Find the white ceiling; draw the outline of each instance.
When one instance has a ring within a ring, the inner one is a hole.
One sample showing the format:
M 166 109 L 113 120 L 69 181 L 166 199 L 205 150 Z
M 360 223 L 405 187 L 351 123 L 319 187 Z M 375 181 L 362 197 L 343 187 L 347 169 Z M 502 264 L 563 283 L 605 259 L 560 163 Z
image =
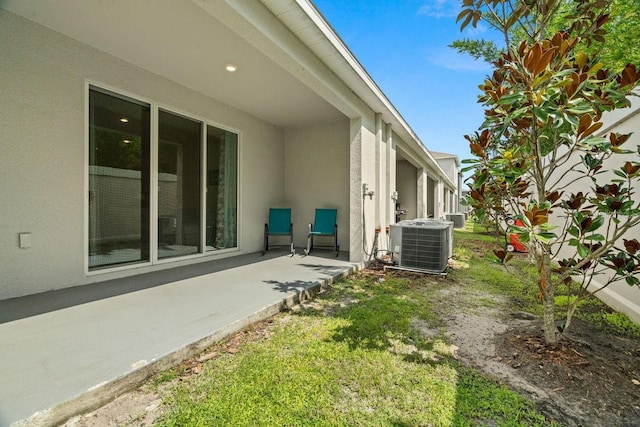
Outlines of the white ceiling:
M 331 121 L 346 117 L 341 112 L 246 40 L 219 20 L 235 12 L 222 0 L 157 0 L 5 0 L 0 3 L 1 7 L 138 66 L 240 109 L 275 125 L 286 128 Z M 224 69 L 227 63 L 236 64 L 239 70 L 231 74 Z M 257 0 L 245 0 L 258 4 Z

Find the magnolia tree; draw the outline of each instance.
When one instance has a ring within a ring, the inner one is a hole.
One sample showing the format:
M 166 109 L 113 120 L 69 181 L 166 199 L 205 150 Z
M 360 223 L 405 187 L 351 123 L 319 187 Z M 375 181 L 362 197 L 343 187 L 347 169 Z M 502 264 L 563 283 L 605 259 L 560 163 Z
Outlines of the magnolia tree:
M 507 230 L 526 244 L 537 269 L 536 282 L 544 309 L 544 338 L 551 345 L 562 337 L 555 318 L 555 297 L 559 287 L 565 287 L 570 296 L 563 330 L 567 331 L 578 303 L 593 292 L 594 279 L 598 284 L 596 291 L 618 281 L 624 281 L 632 287 L 640 284 L 640 244 L 637 239 L 625 239 L 625 234 L 640 223 L 640 201 L 634 189 L 640 182 L 640 147 L 628 143 L 630 134 L 600 133 L 603 112 L 630 106 L 629 97 L 640 79 L 640 73 L 631 63 L 618 72 L 610 71 L 598 59 L 596 46 L 606 41 L 605 25 L 610 18 L 608 11 L 609 0 L 464 0 L 458 19 L 462 28 L 488 17 L 493 26 L 502 32 L 507 48 L 493 63 L 494 71 L 480 86 L 481 93 L 479 100 L 485 107 L 485 120 L 477 133 L 467 136 L 474 159 L 465 160 L 473 172 L 469 202 L 477 215 L 512 216 L 521 220 Z M 562 12 L 563 30 L 552 33 L 548 30 Z M 505 263 L 511 258 L 511 254 L 499 249 L 495 254 Z M 580 191 L 570 192 L 578 183 Z

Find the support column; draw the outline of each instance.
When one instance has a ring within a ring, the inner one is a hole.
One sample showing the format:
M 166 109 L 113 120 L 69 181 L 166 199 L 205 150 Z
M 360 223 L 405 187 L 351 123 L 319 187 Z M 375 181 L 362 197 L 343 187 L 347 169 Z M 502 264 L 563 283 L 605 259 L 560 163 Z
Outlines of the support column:
M 374 197 L 375 211 L 375 228 L 380 228 L 383 220 L 382 216 L 383 214 L 381 207 L 384 192 L 383 191 L 383 175 L 384 171 L 383 156 L 384 151 L 382 138 L 383 126 L 382 117 L 381 113 L 376 113 L 375 116 L 375 187 L 374 189 L 376 193 Z
M 417 171 L 417 218 L 428 218 L 427 192 L 427 171 L 423 168 L 418 168 Z
M 440 219 L 442 215 L 443 209 L 443 186 L 442 181 L 438 180 L 434 182 L 434 201 L 433 199 L 434 207 L 434 219 Z
M 445 185 L 444 190 L 444 205 L 443 214 L 449 212 L 450 208 L 450 191 Z
M 351 262 L 362 263 L 364 259 L 363 242 L 363 205 L 362 201 L 363 167 L 362 118 L 359 118 L 350 120 L 350 210 L 349 214 L 350 234 L 349 238 L 350 246 L 350 255 L 349 259 Z
M 386 194 L 386 222 L 382 225 L 385 227 L 395 222 L 395 201 L 390 197 L 397 189 L 396 178 L 396 156 L 395 143 L 393 140 L 392 124 L 386 124 L 385 128 L 386 142 L 386 155 L 387 163 L 386 186 L 387 191 Z

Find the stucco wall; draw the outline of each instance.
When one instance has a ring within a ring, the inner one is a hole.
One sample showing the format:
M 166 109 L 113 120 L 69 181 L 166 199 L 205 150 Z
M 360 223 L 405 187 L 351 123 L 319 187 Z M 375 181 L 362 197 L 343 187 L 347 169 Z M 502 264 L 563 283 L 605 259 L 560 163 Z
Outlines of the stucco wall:
M 622 281 L 610 285 L 603 290 L 598 292 L 597 296 L 614 308 L 624 312 L 640 324 L 640 287 L 631 287 Z M 614 114 L 605 114 L 602 119 L 605 123 L 604 130 L 619 120 L 624 120 L 609 130 L 613 132 L 624 133 L 635 132 L 622 148 L 637 152 L 637 148 L 640 144 L 640 115 L 637 114 L 631 117 L 624 117 L 632 113 L 630 109 L 615 110 Z M 627 155 L 617 155 L 605 162 L 602 170 L 615 169 L 623 165 L 625 161 L 638 161 L 638 154 L 631 154 Z M 593 194 L 591 181 L 587 178 L 576 182 L 564 189 L 566 195 L 581 191 Z M 617 177 L 612 173 L 598 174 L 598 183 L 602 185 Z M 640 225 L 636 227 L 625 235 L 625 239 L 640 239 Z M 560 171 L 557 176 L 563 175 L 564 182 L 569 182 L 577 177 L 576 173 Z M 596 276 L 594 280 L 593 290 L 601 286 L 606 280 L 604 276 Z M 570 256 L 573 247 L 566 246 L 560 254 L 561 257 Z M 560 225 L 561 221 L 557 217 L 552 219 L 554 224 Z M 621 240 L 619 247 L 623 247 Z
M 436 181 L 432 178 L 428 178 L 427 188 L 428 210 L 427 210 L 429 218 L 438 218 L 439 214 L 438 213 L 438 206 L 440 202 L 440 197 L 439 199 L 437 191 L 438 186 Z
M 3 299 L 132 274 L 131 270 L 124 272 L 85 277 L 85 135 L 86 83 L 87 79 L 207 120 L 240 133 L 239 242 L 243 252 L 258 251 L 261 246 L 265 209 L 275 200 L 284 199 L 284 146 L 282 130 L 210 98 L 201 95 L 173 82 L 146 71 L 0 9 L 0 75 L 2 79 L 0 94 L 0 134 L 3 140 L 0 149 L 0 295 Z M 18 247 L 19 232 L 32 232 L 32 247 L 24 250 Z M 148 266 L 136 269 L 136 273 L 148 271 Z M 158 268 L 169 268 L 172 264 L 164 264 Z
M 360 186 L 359 199 L 362 207 L 360 211 L 364 213 L 364 219 L 360 218 L 357 221 L 363 221 L 363 233 L 359 236 L 354 237 L 358 244 L 363 247 L 366 252 L 363 259 L 369 259 L 369 255 L 373 247 L 373 241 L 375 236 L 377 203 L 378 199 L 383 196 L 378 188 L 376 188 L 376 176 L 380 171 L 376 167 L 376 136 L 375 115 L 372 111 L 369 115 L 365 115 L 362 124 L 362 138 L 361 155 L 362 167 L 361 184 L 366 183 L 370 189 L 376 193 L 372 198 L 363 196 L 362 188 Z
M 306 245 L 306 238 L 308 231 L 308 224 L 313 222 L 316 208 L 338 208 L 338 232 L 340 251 L 349 251 L 349 122 L 346 118 L 342 121 L 296 129 L 286 129 L 285 134 L 285 163 L 284 198 L 271 200 L 272 207 L 290 207 L 292 211 L 292 219 L 294 226 L 294 243 L 300 252 Z M 319 244 L 324 245 L 330 240 L 318 240 Z
M 391 194 L 395 191 L 397 191 L 397 172 L 396 141 L 399 139 L 389 125 L 387 129 L 388 136 L 387 143 L 389 173 L 387 175 L 387 187 L 390 193 L 388 197 L 387 216 L 390 225 L 391 224 L 395 223 L 395 201 L 391 199 Z
M 417 218 L 417 169 L 407 161 L 400 161 L 396 163 L 398 197 L 399 195 L 398 201 L 400 204 L 400 209 L 406 210 L 406 214 L 400 217 L 400 220 L 413 219 Z
M 455 183 L 458 179 L 458 169 L 455 162 L 455 159 L 451 158 L 442 158 L 437 160 L 437 162 L 449 178 Z

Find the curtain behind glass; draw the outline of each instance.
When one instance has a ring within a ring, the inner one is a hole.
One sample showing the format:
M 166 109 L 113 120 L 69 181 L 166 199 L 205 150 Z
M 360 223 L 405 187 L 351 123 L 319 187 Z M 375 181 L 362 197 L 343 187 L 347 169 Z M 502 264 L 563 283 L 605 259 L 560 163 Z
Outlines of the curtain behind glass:
M 237 247 L 237 135 L 233 133 L 208 125 L 207 134 L 208 153 L 207 178 L 208 189 L 207 194 L 207 250 L 211 250 Z

